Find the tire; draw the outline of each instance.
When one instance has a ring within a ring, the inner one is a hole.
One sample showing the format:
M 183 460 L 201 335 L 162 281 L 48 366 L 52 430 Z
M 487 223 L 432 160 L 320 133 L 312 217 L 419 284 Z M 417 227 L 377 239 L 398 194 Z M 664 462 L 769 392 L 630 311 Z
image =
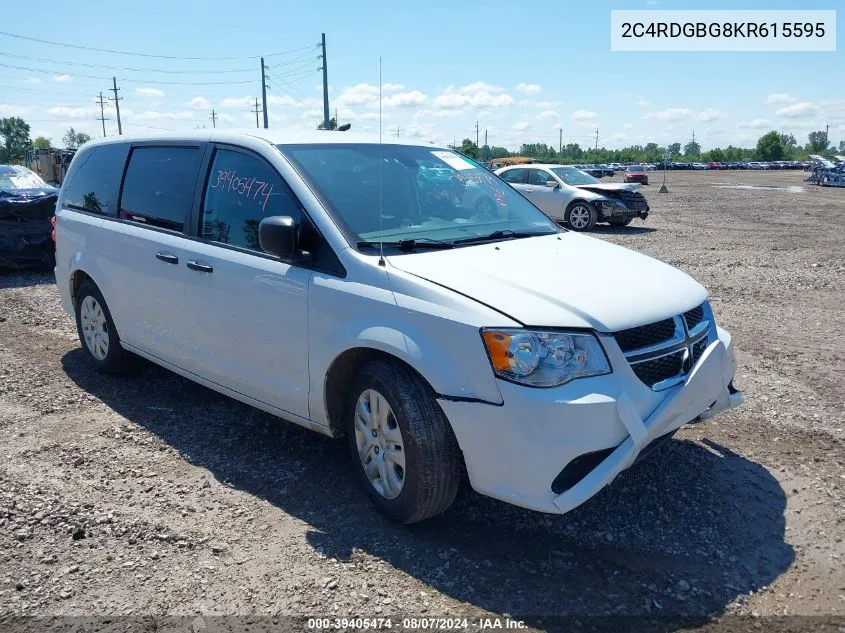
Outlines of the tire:
M 581 232 L 582 231 L 590 231 L 594 229 L 597 222 L 597 213 L 594 207 L 587 202 L 578 200 L 570 204 L 564 215 L 564 223 L 568 225 L 573 231 Z
M 364 365 L 355 380 L 346 405 L 345 429 L 352 468 L 355 476 L 379 510 L 395 521 L 405 524 L 415 523 L 440 514 L 449 508 L 457 495 L 463 472 L 462 456 L 450 425 L 436 400 L 433 390 L 411 370 L 397 363 L 383 360 L 373 360 Z M 380 403 L 383 415 L 376 415 Z M 377 421 L 368 425 L 367 419 Z
M 106 303 L 99 289 L 92 281 L 88 280 L 81 285 L 75 296 L 75 312 L 77 329 L 81 345 L 89 361 L 98 372 L 108 374 L 122 373 L 128 369 L 131 355 L 121 346 L 119 337 Z
M 623 220 L 617 219 L 609 219 L 608 222 L 611 226 L 618 227 L 623 227 L 627 226 L 631 223 L 633 218 L 628 218 Z

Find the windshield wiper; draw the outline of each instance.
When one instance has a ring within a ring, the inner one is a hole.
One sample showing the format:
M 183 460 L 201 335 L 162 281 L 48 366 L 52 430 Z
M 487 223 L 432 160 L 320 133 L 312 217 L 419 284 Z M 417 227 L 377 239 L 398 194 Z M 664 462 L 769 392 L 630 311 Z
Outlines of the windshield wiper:
M 423 249 L 436 250 L 453 248 L 453 242 L 441 241 L 428 238 L 416 238 L 414 239 L 407 239 L 396 241 L 359 241 L 357 244 L 359 248 L 364 247 L 368 247 L 377 248 L 381 246 L 385 248 L 397 248 L 403 251 L 411 251 Z
M 454 240 L 453 244 L 457 245 L 499 240 L 509 238 L 513 239 L 533 237 L 554 234 L 554 232 L 544 231 L 523 231 L 519 232 L 508 229 L 498 230 L 486 235 L 481 235 Z

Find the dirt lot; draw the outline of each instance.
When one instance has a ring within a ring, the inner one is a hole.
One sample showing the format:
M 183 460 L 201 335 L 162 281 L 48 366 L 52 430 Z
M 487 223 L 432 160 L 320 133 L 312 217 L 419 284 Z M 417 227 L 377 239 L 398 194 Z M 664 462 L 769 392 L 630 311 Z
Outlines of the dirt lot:
M 517 616 L 535 628 L 559 628 L 564 615 L 577 627 L 598 623 L 589 616 L 648 616 L 669 631 L 681 625 L 670 616 L 692 616 L 689 627 L 707 626 L 709 615 L 740 623 L 733 616 L 835 616 L 845 622 L 845 190 L 809 188 L 799 192 L 776 188 L 802 185 L 800 172 L 669 172 L 669 194 L 658 194 L 659 174 L 647 189 L 653 216 L 626 229 L 599 228 L 596 236 L 647 253 L 684 269 L 709 288 L 718 320 L 734 334 L 740 367 L 736 382 L 747 398 L 742 408 L 689 428 L 586 505 L 562 517 L 532 513 L 466 492 L 446 516 L 414 527 L 395 527 L 376 515 L 348 475 L 342 444 L 279 421 L 143 362 L 131 377 L 100 377 L 86 368 L 71 319 L 62 312 L 51 274 L 0 274 L 0 615 L 112 615 L 179 614 L 270 615 L 391 616 Z M 808 619 L 807 628 L 820 628 L 822 620 Z

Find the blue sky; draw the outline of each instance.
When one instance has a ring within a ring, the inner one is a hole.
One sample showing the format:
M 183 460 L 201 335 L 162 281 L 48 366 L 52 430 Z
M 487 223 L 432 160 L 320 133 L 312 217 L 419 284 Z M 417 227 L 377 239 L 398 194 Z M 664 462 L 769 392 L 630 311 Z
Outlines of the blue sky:
M 592 145 L 598 128 L 600 146 L 619 147 L 635 143 L 689 141 L 693 132 L 704 148 L 751 143 L 770 128 L 792 133 L 803 143 L 808 132 L 830 123 L 833 143 L 845 138 L 845 62 L 842 51 L 822 53 L 627 53 L 609 51 L 610 9 L 794 9 L 796 3 L 776 0 L 759 1 L 627 0 L 535 4 L 500 0 L 303 2 L 193 0 L 132 2 L 128 0 L 40 0 L 36 9 L 5 10 L 0 32 L 102 49 L 175 57 L 170 59 L 83 50 L 0 35 L 0 116 L 20 116 L 30 122 L 33 136 L 45 134 L 58 144 L 67 126 L 102 136 L 96 94 L 109 95 L 112 74 L 119 79 L 124 132 L 189 129 L 208 124 L 212 108 L 219 114 L 218 127 L 240 127 L 256 123 L 249 109 L 261 86 L 257 55 L 268 55 L 270 123 L 272 127 L 314 127 L 322 118 L 320 63 L 316 46 L 323 31 L 327 37 L 331 110 L 358 129 L 377 130 L 379 57 L 383 57 L 383 129 L 402 138 L 447 141 L 475 136 L 475 120 L 492 144 L 514 148 L 524 141 L 557 144 L 561 128 L 564 141 Z M 840 2 L 807 0 L 802 9 L 836 9 Z M 107 106 L 107 133 L 117 133 L 113 104 Z

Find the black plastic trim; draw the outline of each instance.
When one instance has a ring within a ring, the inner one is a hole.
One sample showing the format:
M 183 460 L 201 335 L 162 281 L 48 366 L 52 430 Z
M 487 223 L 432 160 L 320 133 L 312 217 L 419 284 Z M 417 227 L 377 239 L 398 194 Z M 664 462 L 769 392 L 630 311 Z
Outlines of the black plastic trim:
M 436 393 L 435 397 L 440 400 L 455 402 L 475 403 L 501 407 L 504 405 L 504 401 L 498 403 L 477 398 L 458 396 L 454 396 Z

